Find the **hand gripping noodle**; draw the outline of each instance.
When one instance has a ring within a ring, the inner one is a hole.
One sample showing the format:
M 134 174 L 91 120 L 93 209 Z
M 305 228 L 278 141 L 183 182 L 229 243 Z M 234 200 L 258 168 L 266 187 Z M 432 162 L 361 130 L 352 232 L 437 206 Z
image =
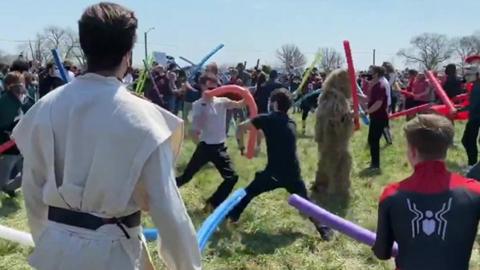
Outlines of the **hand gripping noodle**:
M 298 209 L 302 213 L 314 219 L 322 224 L 327 226 L 337 231 L 350 237 L 359 242 L 372 246 L 374 245 L 376 238 L 376 234 L 370 231 L 340 217 L 333 214 L 318 206 L 299 196 L 294 194 L 290 196 L 289 200 L 289 204 Z M 396 243 L 392 246 L 392 253 L 395 257 L 398 253 L 398 247 Z

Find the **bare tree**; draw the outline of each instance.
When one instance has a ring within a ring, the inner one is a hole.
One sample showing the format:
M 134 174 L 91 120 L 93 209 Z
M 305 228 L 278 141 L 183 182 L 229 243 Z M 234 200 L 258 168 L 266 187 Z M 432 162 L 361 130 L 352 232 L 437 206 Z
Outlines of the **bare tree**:
M 464 61 L 467 56 L 476 54 L 480 54 L 480 35 L 474 35 L 471 35 L 453 39 L 452 42 L 452 46 L 454 49 L 455 56 L 456 56 L 459 63 L 462 68 L 462 70 L 465 65 Z
M 50 51 L 57 48 L 63 59 L 74 59 L 81 64 L 84 58 L 80 48 L 79 47 L 78 34 L 68 28 L 63 28 L 55 26 L 50 26 L 45 28 L 42 32 L 37 34 L 35 40 L 34 40 L 28 44 L 29 49 L 33 55 L 32 58 L 43 64 L 53 59 Z
M 277 58 L 281 61 L 283 65 L 286 69 L 287 70 L 299 68 L 303 68 L 306 64 L 306 60 L 304 55 L 296 45 L 292 44 L 286 44 L 281 47 L 281 48 L 277 50 L 276 55 L 277 53 Z
M 453 52 L 451 44 L 446 36 L 444 35 L 433 33 L 424 33 L 413 38 L 409 43 L 413 46 L 408 49 L 401 49 L 398 53 L 399 56 L 404 57 L 406 63 L 417 63 L 423 68 L 430 70 L 437 69 L 443 62 L 447 60 L 451 57 Z
M 334 49 L 332 48 L 321 48 L 321 52 L 323 57 L 319 65 L 322 70 L 328 74 L 329 73 L 335 69 L 340 68 L 345 62 L 343 55 Z

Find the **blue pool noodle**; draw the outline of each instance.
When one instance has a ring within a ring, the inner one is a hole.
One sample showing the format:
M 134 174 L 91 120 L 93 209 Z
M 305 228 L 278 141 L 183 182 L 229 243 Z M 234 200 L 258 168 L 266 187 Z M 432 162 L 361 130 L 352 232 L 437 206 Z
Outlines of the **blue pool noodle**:
M 51 51 L 56 65 L 64 82 L 67 83 L 69 82 L 68 78 L 67 73 L 64 67 L 61 59 L 58 53 L 57 49 L 52 49 Z
M 204 250 L 209 239 L 212 235 L 215 230 L 225 218 L 228 214 L 246 195 L 246 191 L 242 188 L 237 190 L 216 208 L 212 214 L 205 220 L 200 228 L 197 233 L 197 240 L 201 251 Z M 153 241 L 157 239 L 158 235 L 157 229 L 153 228 L 143 229 L 143 233 L 147 241 Z
M 199 72 L 203 66 L 208 60 L 210 58 L 216 53 L 224 47 L 224 44 L 220 44 L 204 57 L 198 64 L 194 66 L 190 74 L 189 79 L 190 80 L 192 80 L 197 72 Z

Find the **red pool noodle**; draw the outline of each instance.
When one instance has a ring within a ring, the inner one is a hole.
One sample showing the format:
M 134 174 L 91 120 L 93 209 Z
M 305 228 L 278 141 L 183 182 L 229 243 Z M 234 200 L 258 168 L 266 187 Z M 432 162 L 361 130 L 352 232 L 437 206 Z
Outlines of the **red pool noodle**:
M 257 116 L 258 110 L 256 104 L 253 97 L 250 92 L 246 89 L 242 87 L 235 85 L 225 85 L 227 86 L 222 86 L 212 90 L 206 92 L 205 94 L 211 96 L 223 96 L 229 94 L 233 94 L 240 95 L 244 99 L 246 104 L 248 107 L 249 115 L 250 119 L 251 119 Z M 253 128 L 250 129 L 246 155 L 248 159 L 252 159 L 254 157 L 255 151 L 257 133 L 257 129 Z
M 479 62 L 480 60 L 480 55 L 472 55 L 470 56 L 469 56 L 465 58 L 465 62 L 470 64 L 474 62 Z
M 352 97 L 354 114 L 354 118 L 355 130 L 357 130 L 360 128 L 359 115 L 359 101 L 357 93 L 357 88 L 355 72 L 351 50 L 350 46 L 349 41 L 345 40 L 343 43 L 346 57 L 347 61 L 348 69 L 349 76 L 352 89 Z
M 1 154 L 6 151 L 13 147 L 14 145 L 15 147 L 15 142 L 13 140 L 9 140 L 11 141 L 8 141 L 0 145 L 0 154 Z
M 436 93 L 447 107 L 449 111 L 450 114 L 453 114 L 456 110 L 452 102 L 447 95 L 437 79 L 433 74 L 431 71 L 426 71 L 427 78 L 434 87 Z
M 469 112 L 467 111 L 462 111 L 458 112 L 453 115 L 450 114 L 446 105 L 441 104 L 443 105 L 435 105 L 430 108 L 437 113 L 445 116 L 453 120 L 465 121 L 468 120 L 469 116 Z
M 329 227 L 352 238 L 357 241 L 368 245 L 369 246 L 373 246 L 375 242 L 376 238 L 376 234 L 360 226 L 342 218 L 333 214 L 322 208 L 303 198 L 295 194 L 291 195 L 288 202 L 294 207 L 304 214 Z M 398 253 L 398 247 L 395 242 L 392 248 L 392 256 L 396 256 Z
M 400 117 L 406 115 L 412 115 L 430 108 L 432 106 L 429 104 L 425 104 L 405 110 L 392 114 L 389 117 L 389 119 L 392 119 Z

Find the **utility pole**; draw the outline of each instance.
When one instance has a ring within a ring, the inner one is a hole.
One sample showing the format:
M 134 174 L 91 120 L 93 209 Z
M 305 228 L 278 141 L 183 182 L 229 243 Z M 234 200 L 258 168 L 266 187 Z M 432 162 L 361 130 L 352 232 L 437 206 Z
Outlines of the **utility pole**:
M 373 65 L 375 65 L 376 61 L 376 49 L 373 49 Z
M 156 28 L 152 27 L 150 28 L 145 32 L 144 33 L 144 39 L 145 55 L 145 61 L 147 61 L 148 55 L 147 40 L 148 32 L 149 32 L 155 29 Z

